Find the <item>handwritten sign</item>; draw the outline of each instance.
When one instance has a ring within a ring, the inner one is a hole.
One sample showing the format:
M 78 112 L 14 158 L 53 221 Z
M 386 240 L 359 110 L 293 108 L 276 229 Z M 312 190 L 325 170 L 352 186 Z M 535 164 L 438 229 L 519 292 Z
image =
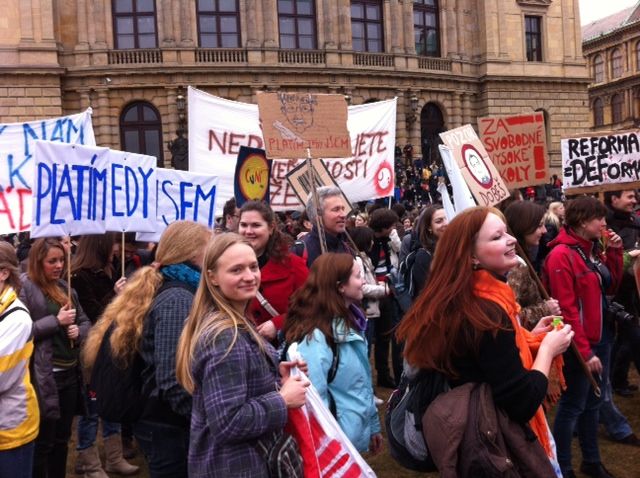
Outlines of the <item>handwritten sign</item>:
M 234 186 L 236 202 L 237 207 L 241 207 L 245 202 L 253 200 L 269 202 L 269 190 L 271 163 L 266 157 L 264 150 L 256 148 L 249 148 L 241 145 L 236 165 L 236 169 L 234 181 Z
M 105 232 L 105 222 L 107 210 L 109 149 L 43 141 L 36 141 L 34 145 L 34 161 L 36 165 L 36 171 L 34 179 L 31 238 L 84 234 L 97 234 Z
M 257 97 L 261 124 L 267 155 L 271 158 L 285 158 L 294 159 L 307 158 L 306 149 L 310 148 L 312 157 L 341 158 L 351 155 L 351 143 L 347 127 L 347 105 L 343 95 L 284 92 L 269 93 L 259 92 Z
M 156 175 L 157 204 L 156 213 L 156 231 L 152 233 L 137 233 L 136 238 L 141 241 L 158 242 L 162 233 L 170 223 L 180 220 L 189 220 L 203 224 L 213 229 L 215 220 L 215 208 L 218 177 L 170 169 L 156 168 Z
M 602 133 L 598 135 L 564 139 L 561 140 L 563 183 L 563 190 L 568 194 L 613 190 L 632 189 L 640 187 L 640 130 L 622 132 Z
M 449 148 L 461 171 L 464 179 L 479 205 L 490 206 L 497 204 L 509 196 L 507 187 L 493 164 L 480 140 L 470 124 L 439 134 L 445 145 Z
M 219 176 L 216 204 L 216 214 L 221 215 L 224 202 L 234 196 L 234 181 L 236 160 L 241 146 L 264 149 L 264 143 L 260 128 L 257 105 L 242 103 L 219 98 L 189 87 L 189 164 L 192 171 Z M 392 195 L 395 181 L 394 160 L 396 113 L 396 99 L 349 107 L 347 127 L 350 134 L 350 152 L 342 159 L 324 159 L 332 176 L 352 203 Z M 275 210 L 301 209 L 302 205 L 286 178 L 287 173 L 300 164 L 303 160 L 272 159 L 270 189 L 270 205 Z
M 511 189 L 541 184 L 545 183 L 549 177 L 549 171 L 547 157 L 544 117 L 542 111 L 528 114 L 500 117 L 490 117 L 480 118 L 478 122 L 480 137 L 485 148 L 502 178 Z
M 301 203 L 306 205 L 309 195 L 312 191 L 310 173 L 307 161 L 305 161 L 297 166 L 288 173 L 286 178 Z M 314 170 L 313 176 L 315 180 L 315 184 L 316 188 L 326 186 L 339 187 L 322 160 L 318 158 L 311 159 L 311 166 Z M 341 190 L 343 199 L 349 210 L 347 214 L 353 209 L 346 195 Z
M 106 226 L 108 231 L 123 232 L 127 231 L 144 232 L 154 232 L 156 227 L 155 206 L 156 181 L 155 174 L 157 161 L 155 157 L 133 153 L 110 150 L 109 155 L 108 188 Z
M 82 113 L 63 117 L 20 123 L 0 124 L 0 234 L 6 234 L 30 230 L 32 214 L 32 195 L 33 181 L 35 169 L 34 154 L 36 140 L 46 140 L 54 142 L 95 146 L 95 139 L 91 121 L 91 108 Z

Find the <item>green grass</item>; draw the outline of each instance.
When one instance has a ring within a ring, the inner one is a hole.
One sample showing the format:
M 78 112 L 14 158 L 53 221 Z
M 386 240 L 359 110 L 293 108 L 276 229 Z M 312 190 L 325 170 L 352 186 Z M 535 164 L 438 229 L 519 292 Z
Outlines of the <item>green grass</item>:
M 607 439 L 602 428 L 599 441 L 603 462 L 609 470 L 617 478 L 640 478 L 640 448 L 617 444 Z M 385 448 L 382 453 L 377 456 L 364 456 L 379 478 L 399 478 L 438 477 L 437 473 L 428 474 L 412 472 L 403 468 L 390 457 L 385 442 Z M 630 422 L 635 432 L 640 435 L 640 391 L 632 397 L 626 398 L 615 396 L 614 400 L 619 409 L 623 412 Z M 67 476 L 74 477 L 73 469 L 75 460 L 75 431 L 70 451 L 67 470 Z M 143 458 L 139 455 L 130 462 L 141 467 L 141 471 L 136 477 L 141 478 L 148 478 L 148 473 Z M 574 469 L 578 470 L 580 465 L 581 457 L 577 444 L 577 440 L 574 440 Z M 391 390 L 385 389 L 377 389 L 376 393 L 381 398 L 387 399 Z M 640 384 L 640 378 L 635 371 L 630 376 L 632 383 Z M 381 420 L 384 420 L 384 405 L 381 409 Z M 578 477 L 586 476 L 576 471 Z M 554 410 L 550 415 L 550 423 L 552 420 Z M 115 478 L 120 475 L 110 475 Z

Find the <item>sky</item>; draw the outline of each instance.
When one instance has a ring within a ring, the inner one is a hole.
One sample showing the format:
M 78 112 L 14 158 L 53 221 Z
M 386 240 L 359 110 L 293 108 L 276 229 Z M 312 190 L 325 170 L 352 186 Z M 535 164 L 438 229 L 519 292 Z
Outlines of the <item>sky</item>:
M 634 5 L 639 1 L 637 0 L 579 0 L 580 6 L 581 24 L 584 25 L 593 21 L 607 16 Z

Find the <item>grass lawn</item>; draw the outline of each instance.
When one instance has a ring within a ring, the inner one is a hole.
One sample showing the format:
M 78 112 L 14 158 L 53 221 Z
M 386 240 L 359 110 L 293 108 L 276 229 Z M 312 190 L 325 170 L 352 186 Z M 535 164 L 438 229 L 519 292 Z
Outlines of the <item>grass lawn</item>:
M 599 441 L 603 463 L 616 478 L 640 478 L 640 448 L 617 444 L 607 439 L 602 426 Z M 374 457 L 366 456 L 368 462 L 380 478 L 398 478 L 437 477 L 438 473 L 428 474 L 412 472 L 403 468 L 393 460 L 386 449 L 379 455 Z M 615 396 L 614 400 L 616 404 L 629 420 L 636 434 L 640 435 L 640 391 L 632 397 L 626 398 Z M 574 440 L 574 467 L 578 477 L 583 476 L 578 471 L 582 459 L 577 444 L 577 440 Z M 75 459 L 75 443 L 70 448 L 67 476 L 71 477 L 75 476 L 73 471 Z M 148 474 L 143 458 L 139 455 L 134 459 L 130 461 L 135 464 L 141 466 L 141 471 L 136 477 L 147 478 Z M 381 398 L 387 398 L 391 391 L 387 389 L 377 389 L 377 395 Z M 640 385 L 640 378 L 634 370 L 630 375 L 631 382 Z M 382 416 L 384 412 L 384 406 L 380 408 Z M 550 421 L 552 421 L 553 411 L 550 415 Z M 75 430 L 72 440 L 75 442 Z M 120 475 L 110 475 L 115 478 Z

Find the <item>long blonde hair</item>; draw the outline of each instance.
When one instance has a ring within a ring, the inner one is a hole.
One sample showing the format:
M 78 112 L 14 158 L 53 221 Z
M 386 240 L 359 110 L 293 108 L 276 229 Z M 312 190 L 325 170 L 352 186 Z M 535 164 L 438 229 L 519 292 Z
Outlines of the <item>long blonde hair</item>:
M 543 219 L 545 223 L 551 223 L 559 230 L 564 222 L 561 219 L 557 214 L 557 209 L 561 206 L 563 206 L 563 203 L 559 201 L 555 201 L 550 203 L 548 207 L 547 211 L 544 216 Z
M 211 231 L 206 226 L 189 221 L 178 221 L 169 225 L 162 235 L 156 253 L 156 262 L 150 266 L 144 266 L 135 272 L 122 291 L 106 308 L 102 316 L 91 329 L 82 353 L 83 365 L 87 368 L 92 368 L 104 335 L 112 323 L 116 324 L 110 339 L 113 358 L 126 366 L 139 348 L 143 331 L 144 319 L 152 304 L 158 289 L 163 281 L 163 276 L 159 271 L 160 267 L 194 260 L 203 249 L 211 236 Z
M 193 393 L 195 386 L 191 370 L 196 347 L 201 337 L 205 336 L 211 344 L 215 343 L 218 336 L 226 330 L 233 330 L 233 338 L 223 357 L 229 353 L 235 344 L 240 330 L 247 331 L 260 348 L 261 352 L 266 353 L 264 340 L 250 323 L 247 318 L 235 310 L 218 286 L 213 285 L 207 273 L 209 271 L 216 272 L 218 265 L 218 261 L 227 249 L 236 244 L 246 244 L 255 255 L 248 241 L 240 235 L 233 233 L 225 233 L 215 237 L 208 245 L 205 254 L 203 271 L 190 314 L 184 327 L 179 342 L 176 357 L 176 376 L 178 381 L 189 393 Z

